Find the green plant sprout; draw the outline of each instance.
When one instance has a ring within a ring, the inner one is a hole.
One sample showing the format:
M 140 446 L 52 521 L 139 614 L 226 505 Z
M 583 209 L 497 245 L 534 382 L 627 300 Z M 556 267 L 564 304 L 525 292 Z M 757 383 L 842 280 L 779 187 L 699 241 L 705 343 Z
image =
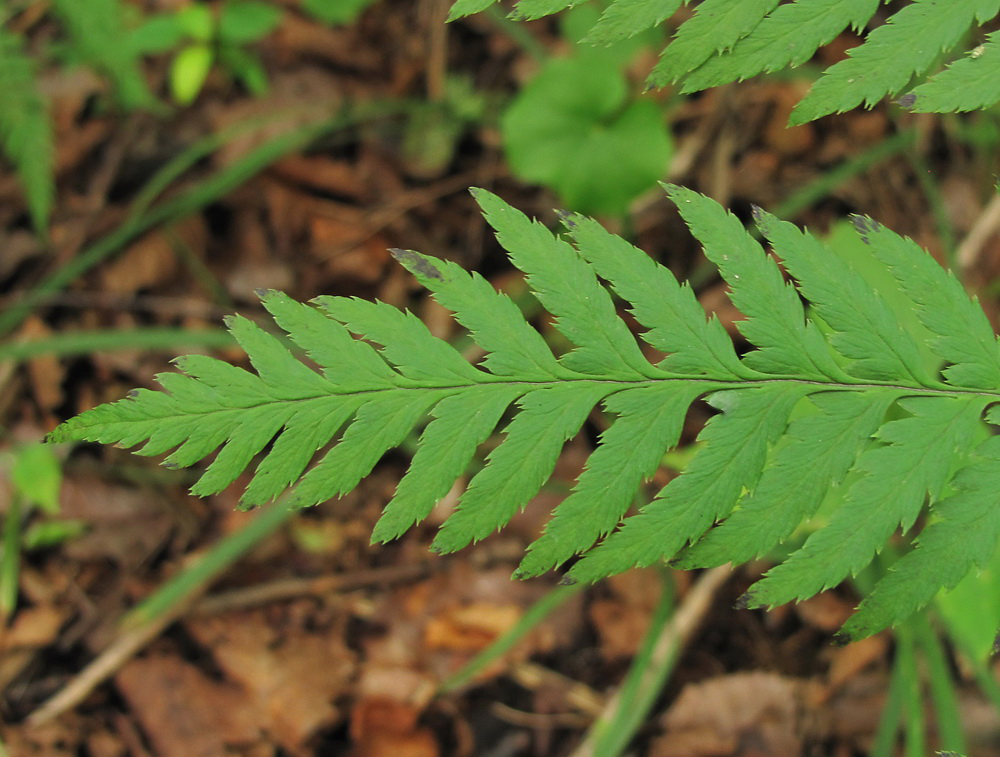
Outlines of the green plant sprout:
M 83 521 L 59 519 L 60 507 L 59 497 L 62 480 L 61 464 L 50 446 L 37 443 L 17 447 L 12 453 L 5 454 L 3 462 L 6 467 L 12 491 L 3 526 L 2 554 L 0 558 L 0 625 L 12 615 L 16 607 L 21 553 L 58 544 L 82 534 L 86 527 Z M 33 510 L 37 510 L 42 517 L 29 522 Z
M 169 71 L 169 85 L 174 102 L 187 106 L 198 96 L 213 65 L 217 62 L 255 96 L 263 95 L 267 89 L 266 74 L 260 62 L 246 47 L 263 39 L 277 27 L 281 19 L 281 11 L 272 5 L 258 0 L 228 0 L 221 5 L 217 16 L 209 6 L 200 4 L 188 5 L 173 13 L 163 13 L 148 17 L 131 33 L 131 45 L 143 54 L 163 52 L 180 46 L 171 63 Z
M 674 186 L 669 195 L 730 286 L 733 303 L 747 316 L 739 330 L 756 348 L 740 358 L 717 320 L 707 320 L 692 292 L 640 251 L 581 215 L 562 215 L 573 246 L 483 190 L 474 192 L 490 224 L 559 330 L 576 347 L 557 358 L 505 297 L 455 265 L 403 250 L 395 256 L 451 311 L 488 355 L 476 368 L 412 316 L 380 303 L 322 296 L 314 309 L 273 291 L 260 294 L 276 322 L 324 370 L 320 375 L 296 360 L 283 344 L 243 317 L 226 323 L 249 356 L 256 374 L 201 355 L 179 358 L 180 372 L 159 375 L 164 391 L 135 390 L 128 399 L 83 413 L 54 430 L 49 441 L 86 440 L 140 447 L 140 455 L 163 454 L 169 467 L 190 466 L 222 448 L 191 492 L 207 496 L 228 486 L 273 441 L 241 499 L 245 507 L 268 503 L 289 488 L 291 506 L 311 506 L 348 492 L 429 413 L 412 465 L 375 529 L 375 540 L 395 539 L 431 512 L 508 410 L 519 410 L 433 543 L 437 552 L 453 552 L 500 529 L 546 482 L 562 447 L 597 404 L 619 417 L 604 434 L 579 481 L 520 564 L 518 577 L 537 575 L 582 554 L 567 576 L 583 582 L 667 559 L 688 568 L 745 562 L 771 550 L 817 512 L 832 487 L 845 486 L 844 499 L 805 543 L 749 590 L 744 602 L 753 608 L 807 598 L 864 569 L 897 531 L 912 529 L 930 502 L 930 518 L 911 550 L 878 582 L 841 633 L 857 639 L 903 620 L 993 556 L 1000 528 L 996 499 L 1000 446 L 981 424 L 1000 420 L 992 406 L 1000 397 L 1000 348 L 983 312 L 953 277 L 915 245 L 867 218 L 855 218 L 856 229 L 904 292 L 944 366 L 928 371 L 917 342 L 868 283 L 809 234 L 758 210 L 756 223 L 797 283 L 786 284 L 776 264 L 733 216 L 702 195 Z M 635 515 L 626 516 L 637 490 L 676 443 L 688 408 L 699 397 L 718 410 L 699 437 L 700 448 L 684 471 Z M 643 340 L 668 356 L 654 365 L 644 357 L 597 277 L 624 299 L 645 331 Z M 307 472 L 311 459 L 347 425 L 336 445 Z

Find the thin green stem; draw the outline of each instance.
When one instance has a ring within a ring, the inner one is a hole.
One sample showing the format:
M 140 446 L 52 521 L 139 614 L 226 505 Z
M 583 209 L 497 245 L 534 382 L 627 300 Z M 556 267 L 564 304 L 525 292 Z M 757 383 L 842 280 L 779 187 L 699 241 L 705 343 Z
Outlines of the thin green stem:
M 21 553 L 21 544 L 22 512 L 23 502 L 20 494 L 13 492 L 10 498 L 9 507 L 4 520 L 3 535 L 3 553 L 0 562 L 0 624 L 5 624 L 16 608 L 18 590 Z
M 940 748 L 964 754 L 967 748 L 962 730 L 955 684 L 940 640 L 930 623 L 925 613 L 913 617 L 910 623 L 913 629 L 916 643 L 922 651 L 926 666 L 931 697 L 934 704 L 938 729 Z
M 106 351 L 116 351 L 132 349 L 142 349 L 148 351 L 167 350 L 172 351 L 186 347 L 225 348 L 235 344 L 233 337 L 223 329 L 188 330 L 180 328 L 163 327 L 159 328 L 142 328 L 113 331 L 83 331 L 58 334 L 37 340 L 0 344 L 0 360 L 24 361 L 43 355 L 67 356 Z
M 123 629 L 135 628 L 150 623 L 167 614 L 210 583 L 257 544 L 280 528 L 298 513 L 297 509 L 289 507 L 283 499 L 260 509 L 256 516 L 248 516 L 248 522 L 239 530 L 223 538 L 208 551 L 163 584 L 151 595 L 125 615 L 121 622 Z

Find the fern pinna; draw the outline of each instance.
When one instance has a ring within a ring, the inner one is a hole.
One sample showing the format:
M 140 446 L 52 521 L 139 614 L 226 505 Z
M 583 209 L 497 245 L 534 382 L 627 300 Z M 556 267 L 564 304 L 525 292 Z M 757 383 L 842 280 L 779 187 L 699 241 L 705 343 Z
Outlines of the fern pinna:
M 400 249 L 393 254 L 471 334 L 487 355 L 473 366 L 411 313 L 360 299 L 324 296 L 307 306 L 273 290 L 260 294 L 278 326 L 323 370 L 319 374 L 295 358 L 284 343 L 245 318 L 233 316 L 227 324 L 252 361 L 254 373 L 202 355 L 179 358 L 176 372 L 158 376 L 164 391 L 136 390 L 125 400 L 90 410 L 56 428 L 50 441 L 86 440 L 140 447 L 139 455 L 170 453 L 165 464 L 188 467 L 222 447 L 192 491 L 209 495 L 231 484 L 270 443 L 241 501 L 247 506 L 266 504 L 290 488 L 290 506 L 311 506 L 348 492 L 429 415 L 410 467 L 375 529 L 374 540 L 393 539 L 424 518 L 451 487 L 507 413 L 513 417 L 433 542 L 439 552 L 455 551 L 502 528 L 549 478 L 561 450 L 598 404 L 615 416 L 576 483 L 516 571 L 522 577 L 537 575 L 582 554 L 567 576 L 586 581 L 666 559 L 689 569 L 745 561 L 770 552 L 810 518 L 815 529 L 801 547 L 758 582 L 745 597 L 750 606 L 773 605 L 814 595 L 864 568 L 899 528 L 910 530 L 930 503 L 916 547 L 895 564 L 844 629 L 853 637 L 870 634 L 905 617 L 992 556 L 1000 531 L 1000 440 L 983 421 L 1000 424 L 1000 348 L 985 315 L 957 281 L 913 243 L 860 216 L 855 224 L 872 251 L 896 278 L 942 365 L 930 365 L 913 331 L 866 281 L 811 235 L 758 209 L 754 220 L 795 284 L 734 216 L 707 198 L 678 186 L 668 194 L 731 288 L 731 299 L 745 316 L 738 329 L 755 348 L 740 356 L 719 321 L 706 315 L 691 289 L 641 251 L 586 217 L 564 212 L 565 240 L 482 189 L 474 193 L 504 248 L 573 348 L 557 358 L 511 300 L 455 264 Z M 678 440 L 688 408 L 699 397 L 718 410 L 701 432 L 692 462 L 636 514 L 627 515 L 639 489 Z M 667 356 L 651 363 L 616 310 L 611 290 L 627 303 L 647 344 Z M 336 437 L 336 443 L 307 471 L 311 460 Z
M 683 22 L 647 80 L 650 87 L 661 87 L 678 81 L 682 92 L 693 92 L 808 62 L 819 47 L 827 44 L 848 28 L 860 33 L 871 25 L 863 43 L 849 51 L 847 58 L 829 67 L 793 112 L 790 121 L 799 124 L 906 92 L 899 103 L 919 112 L 950 112 L 982 109 L 1000 101 L 1000 37 L 996 31 L 973 43 L 965 57 L 955 59 L 946 69 L 908 93 L 912 78 L 925 75 L 959 44 L 969 40 L 973 25 L 984 25 L 1000 13 L 1000 0 L 916 0 L 891 12 L 884 24 L 872 24 L 882 0 L 727 0 L 612 0 L 583 42 L 603 46 L 665 23 L 683 4 L 693 5 L 693 12 Z M 582 0 L 518 0 L 512 17 L 535 20 L 578 4 Z M 498 0 L 455 0 L 451 10 L 451 20 L 487 9 Z

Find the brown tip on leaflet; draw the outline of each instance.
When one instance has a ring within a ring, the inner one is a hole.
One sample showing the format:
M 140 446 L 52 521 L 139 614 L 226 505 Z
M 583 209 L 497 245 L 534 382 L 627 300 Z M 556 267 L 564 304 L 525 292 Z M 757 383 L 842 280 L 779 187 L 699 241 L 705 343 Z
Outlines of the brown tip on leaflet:
M 410 271 L 416 275 L 435 280 L 443 281 L 444 278 L 440 270 L 429 260 L 423 256 L 412 251 L 396 248 L 392 248 L 389 253 L 399 262 Z
M 577 227 L 577 222 L 574 220 L 573 215 L 570 211 L 560 209 L 556 209 L 555 212 L 560 221 L 565 225 L 567 229 L 573 229 Z

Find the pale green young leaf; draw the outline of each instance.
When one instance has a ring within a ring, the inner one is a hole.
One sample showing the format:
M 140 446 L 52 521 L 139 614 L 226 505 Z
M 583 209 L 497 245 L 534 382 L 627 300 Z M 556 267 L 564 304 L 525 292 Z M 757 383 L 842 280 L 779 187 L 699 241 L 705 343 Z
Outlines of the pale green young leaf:
M 744 363 L 754 370 L 769 374 L 806 376 L 815 380 L 843 379 L 845 375 L 833 360 L 829 348 L 815 324 L 806 320 L 803 306 L 793 285 L 786 284 L 776 263 L 747 232 L 735 216 L 707 198 L 683 187 L 671 186 L 667 190 L 694 235 L 703 243 L 705 255 L 717 266 L 730 287 L 730 300 L 748 319 L 738 322 L 738 328 L 757 349 L 744 357 Z
M 983 568 L 993 555 L 1000 540 L 1000 437 L 991 437 L 976 449 L 977 461 L 960 471 L 954 482 L 958 492 L 933 506 L 930 520 L 917 539 L 917 548 L 901 557 L 882 578 L 839 633 L 848 638 L 864 637 L 903 620 L 927 604 L 941 588 L 952 589 L 975 567 Z
M 383 346 L 381 353 L 385 359 L 396 366 L 402 375 L 415 381 L 429 381 L 445 385 L 478 381 L 483 376 L 447 343 L 434 337 L 423 322 L 413 314 L 380 302 L 371 302 L 355 298 L 322 296 L 314 299 L 329 315 L 342 323 L 354 333 Z
M 862 103 L 870 107 L 885 96 L 898 94 L 909 82 L 912 76 L 924 73 L 942 52 L 947 52 L 962 38 L 974 21 L 982 22 L 1000 13 L 1000 0 L 915 0 L 913 4 L 900 9 L 886 23 L 870 32 L 864 44 L 849 51 L 848 58 L 830 67 L 793 111 L 790 120 L 790 124 L 801 124 L 831 113 L 848 110 Z
M 778 4 L 778 0 L 705 0 L 697 8 L 694 16 L 681 26 L 675 39 L 668 45 L 661 59 L 649 76 L 649 82 L 654 86 L 665 86 L 697 68 L 713 55 L 733 47 L 741 39 L 751 33 Z
M 519 386 L 490 385 L 472 388 L 464 393 L 451 395 L 438 402 L 433 411 L 434 419 L 425 428 L 409 469 L 398 485 L 395 495 L 387 505 L 372 534 L 372 542 L 384 542 L 398 537 L 427 517 L 433 508 L 449 491 L 468 466 L 478 446 L 486 441 L 510 405 L 524 390 Z
M 811 535 L 805 545 L 772 570 L 747 593 L 748 606 L 754 607 L 779 604 L 808 597 L 836 585 L 849 575 L 855 575 L 868 564 L 897 528 L 909 530 L 929 495 L 932 502 L 938 498 L 951 473 L 956 449 L 968 449 L 979 428 L 984 399 L 973 397 L 913 397 L 899 401 L 912 417 L 886 423 L 876 435 L 885 446 L 871 447 L 861 454 L 856 467 L 863 475 L 851 488 L 842 504 L 832 515 L 828 524 Z
M 567 242 L 558 238 L 538 222 L 530 219 L 485 190 L 476 190 L 472 193 L 482 208 L 487 221 L 496 230 L 498 240 L 509 253 L 513 264 L 527 275 L 527 281 L 538 299 L 556 318 L 555 325 L 577 348 L 562 356 L 560 361 L 565 367 L 585 373 L 629 378 L 658 376 L 659 372 L 644 358 L 627 326 L 618 318 L 608 291 L 600 285 L 593 270 Z
M 1000 102 L 1000 33 L 987 34 L 987 42 L 974 50 L 966 57 L 955 61 L 948 68 L 914 90 L 912 94 L 915 99 L 910 109 L 919 112 L 935 112 L 939 113 L 958 112 L 984 109 Z
M 609 396 L 604 402 L 605 408 L 620 417 L 601 435 L 600 443 L 591 455 L 571 494 L 557 507 L 542 536 L 529 547 L 529 552 L 518 568 L 518 575 L 536 575 L 565 562 L 571 557 L 586 550 L 615 527 L 630 506 L 640 485 L 651 478 L 666 451 L 677 444 L 688 408 L 692 401 L 706 390 L 707 385 L 692 380 L 686 385 L 657 386 L 625 390 Z
M 507 297 L 496 291 L 491 284 L 477 274 L 467 272 L 459 266 L 448 261 L 434 259 L 415 252 L 396 249 L 392 251 L 393 256 L 433 293 L 436 300 L 443 306 L 454 312 L 456 320 L 468 329 L 476 343 L 488 353 L 481 364 L 494 374 L 500 376 L 516 376 L 522 379 L 549 380 L 570 375 L 556 360 L 541 335 L 527 323 L 517 306 Z
M 39 90 L 34 63 L 25 50 L 22 38 L 0 26 L 0 142 L 3 152 L 16 168 L 33 225 L 38 232 L 43 233 L 47 230 L 55 194 L 54 181 L 54 147 L 47 101 Z
M 572 381 L 565 385 L 531 391 L 518 400 L 520 410 L 505 430 L 505 440 L 489 455 L 486 467 L 475 476 L 460 500 L 456 512 L 445 522 L 433 543 L 433 549 L 442 553 L 456 551 L 472 542 L 485 538 L 507 523 L 538 491 L 551 475 L 563 445 L 576 434 L 594 405 L 614 387 L 601 386 L 601 382 L 583 382 L 583 386 L 574 386 Z
M 880 298 L 858 272 L 852 270 L 837 256 L 813 236 L 755 207 L 754 216 L 759 230 L 768 240 L 787 271 L 798 281 L 798 289 L 828 326 L 835 332 L 831 339 L 832 346 L 852 362 L 846 371 L 857 378 L 932 386 L 938 383 L 925 367 L 918 347 L 911 336 L 903 330 L 884 300 Z
M 738 80 L 742 81 L 762 72 L 777 71 L 789 66 L 796 67 L 808 61 L 819 47 L 830 42 L 848 26 L 860 31 L 878 9 L 881 0 L 798 0 L 794 2 L 780 5 L 756 26 L 751 34 L 739 40 L 733 48 L 707 60 L 684 76 L 682 91 L 688 93 L 702 90 Z
M 917 315 L 926 328 L 938 336 L 933 345 L 937 355 L 951 364 L 943 370 L 944 378 L 953 385 L 987 389 L 1000 389 L 1000 345 L 986 316 L 975 300 L 970 298 L 954 275 L 942 268 L 934 259 L 911 240 L 896 234 L 868 218 L 853 216 L 855 227 L 870 245 L 875 256 L 887 266 L 904 291 L 917 305 Z
M 668 484 L 639 514 L 626 519 L 620 529 L 610 535 L 571 569 L 569 575 L 574 579 L 588 581 L 625 570 L 635 565 L 644 566 L 672 557 L 691 541 L 698 539 L 714 522 L 729 515 L 744 490 L 753 488 L 763 469 L 768 448 L 785 430 L 792 408 L 808 390 L 800 386 L 778 385 L 735 391 L 716 392 L 707 401 L 722 412 L 710 419 L 697 439 L 703 446 L 682 473 Z
M 669 269 L 657 263 L 646 253 L 607 231 L 596 221 L 577 214 L 562 214 L 561 218 L 578 246 L 580 254 L 613 289 L 618 295 L 631 304 L 630 311 L 641 325 L 649 329 L 642 337 L 647 343 L 668 355 L 658 367 L 674 373 L 703 375 L 721 379 L 742 377 L 748 378 L 754 374 L 741 363 L 735 353 L 732 341 L 719 321 L 713 316 L 706 319 L 705 311 L 687 284 L 679 284 Z
M 738 508 L 723 522 L 682 554 L 677 563 L 680 568 L 714 567 L 729 562 L 742 563 L 764 555 L 793 533 L 802 521 L 814 514 L 831 488 L 839 485 L 859 454 L 882 423 L 888 407 L 898 397 L 898 392 L 890 389 L 875 389 L 861 393 L 825 392 L 810 395 L 808 399 L 820 412 L 797 418 L 790 423 L 785 437 L 775 450 L 756 486 L 740 500 Z

